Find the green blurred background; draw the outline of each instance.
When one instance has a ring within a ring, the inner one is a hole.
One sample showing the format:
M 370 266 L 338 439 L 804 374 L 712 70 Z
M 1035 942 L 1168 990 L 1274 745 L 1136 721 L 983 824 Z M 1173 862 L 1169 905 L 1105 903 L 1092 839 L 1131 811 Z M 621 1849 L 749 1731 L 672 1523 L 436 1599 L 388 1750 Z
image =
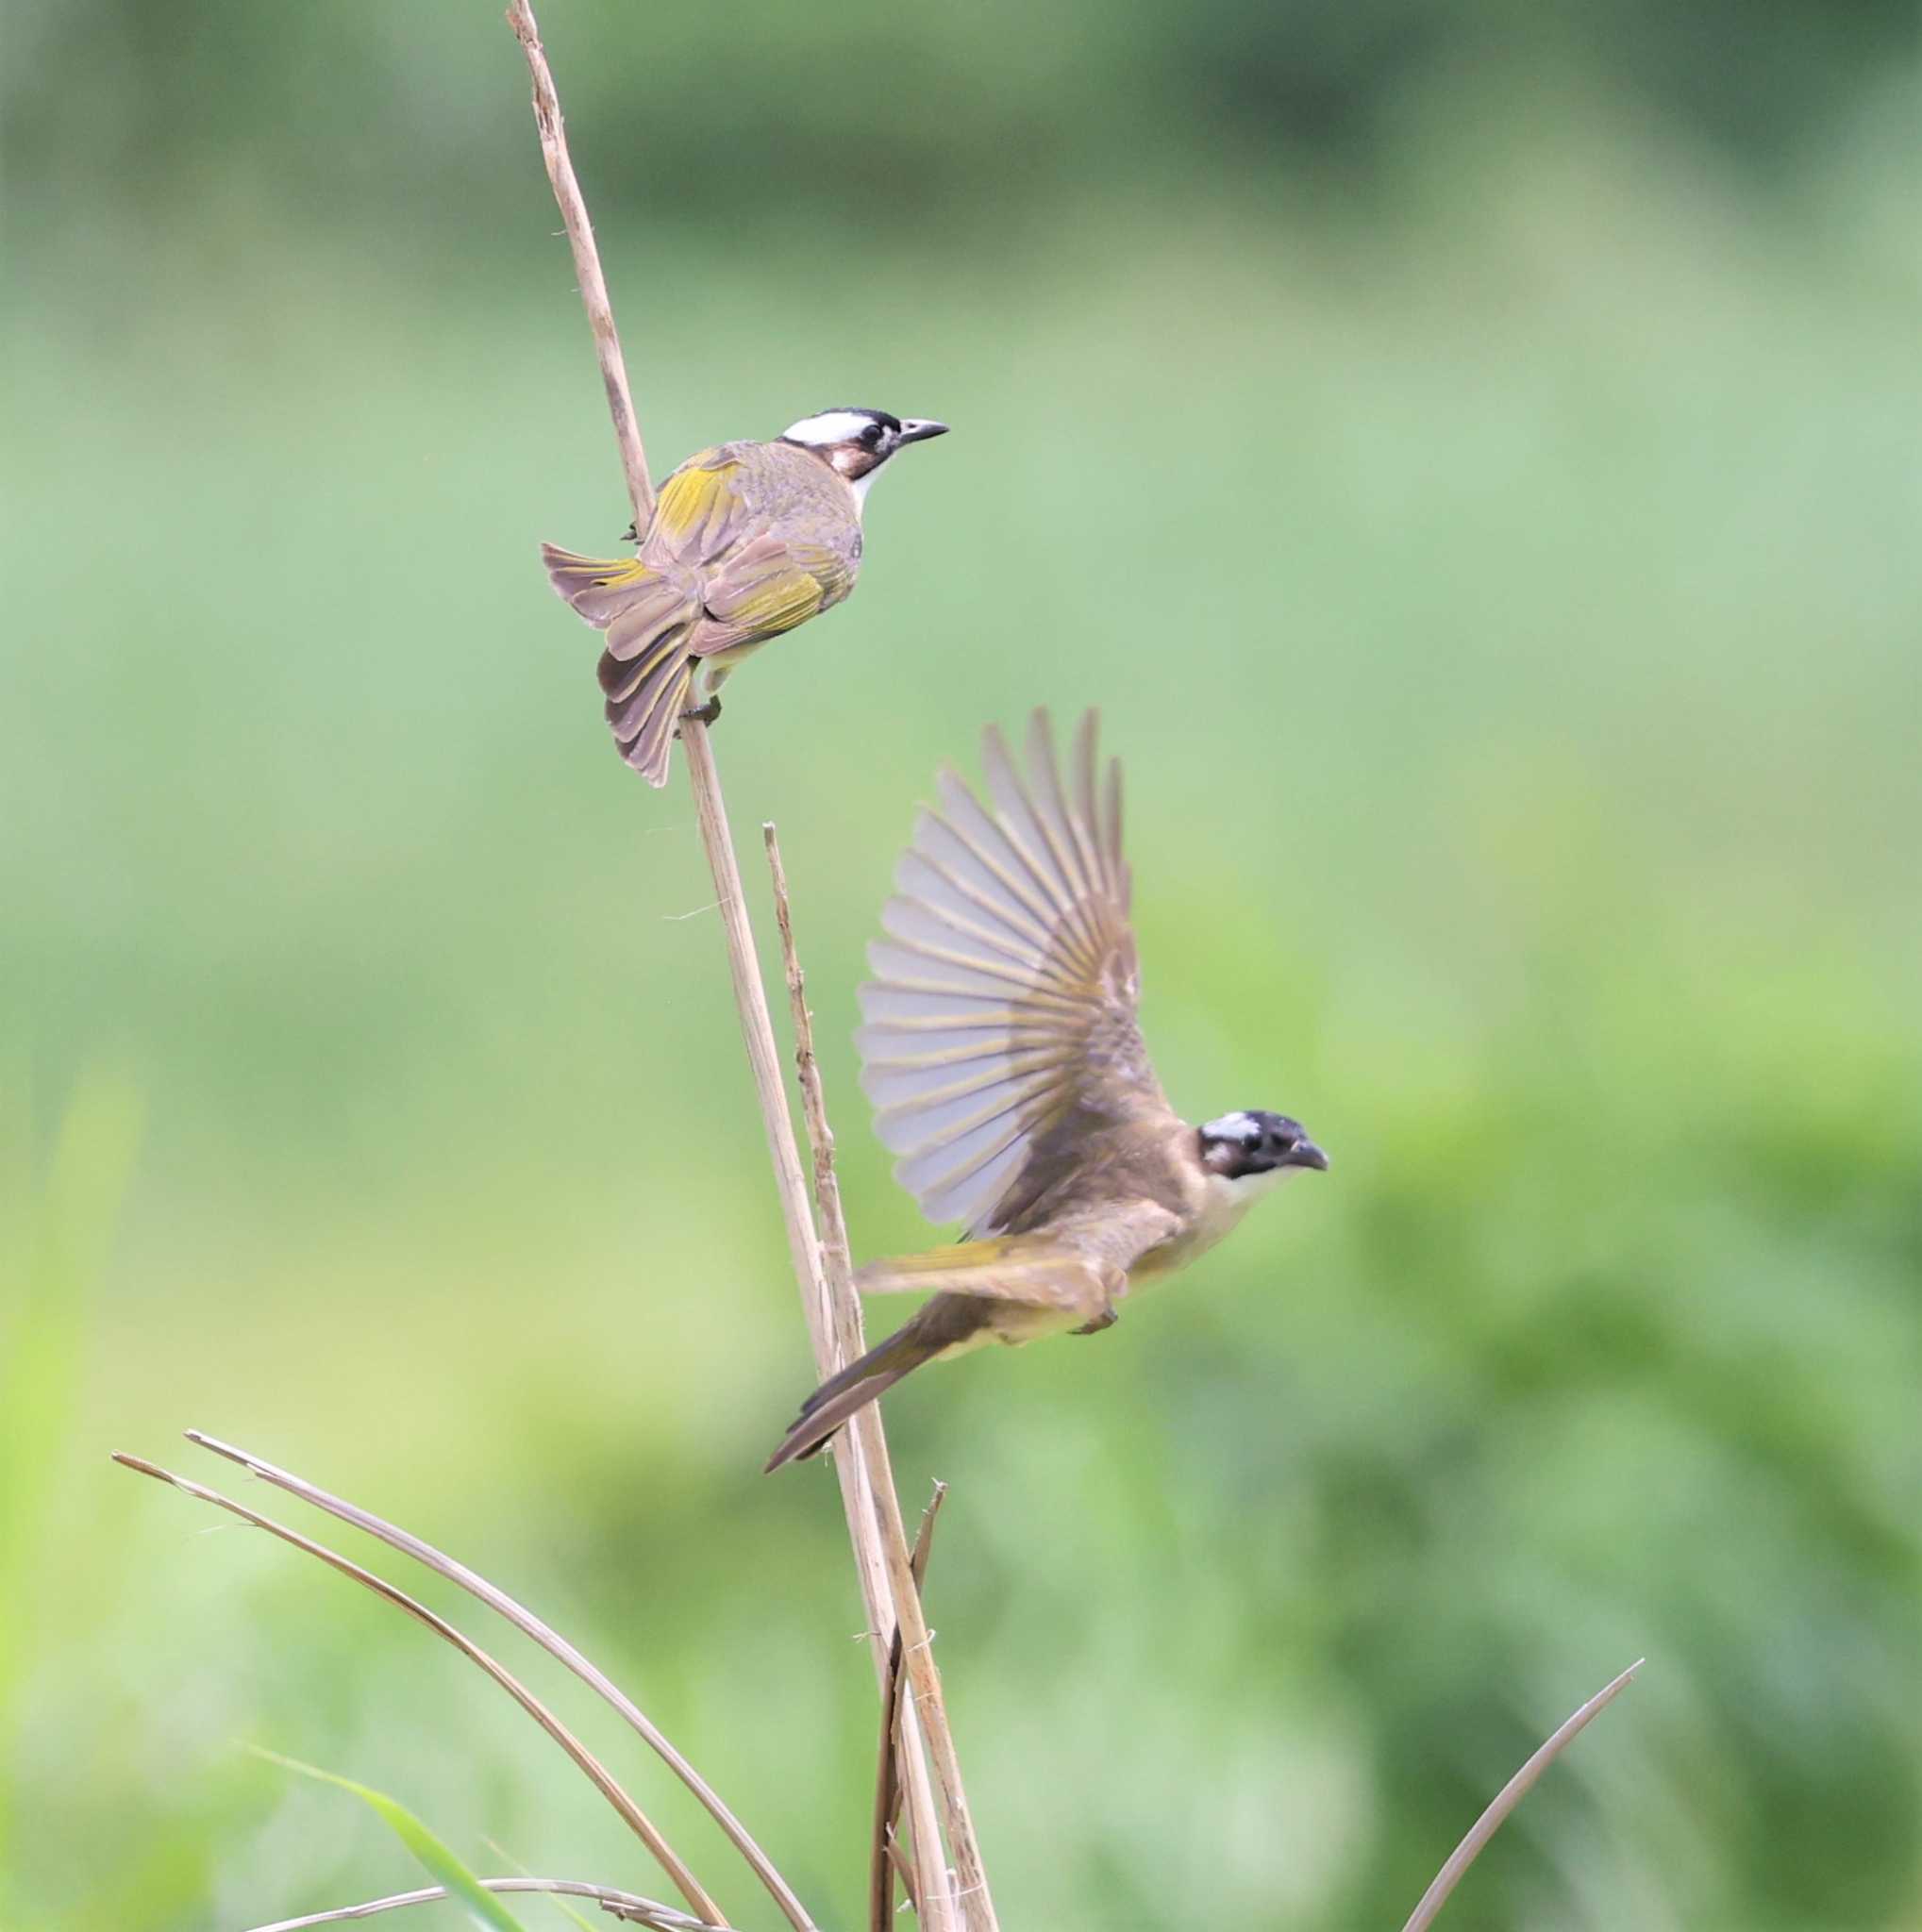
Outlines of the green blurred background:
M 1492 1927 L 1903 1927 L 1922 1922 L 1922 874 L 1920 65 L 1908 5 L 1115 4 L 667 8 L 548 0 L 546 29 L 656 463 L 848 399 L 954 423 L 876 493 L 861 594 L 741 677 L 716 739 L 739 835 L 779 817 L 861 1254 L 926 1242 L 868 1130 L 849 1041 L 862 954 L 916 801 L 987 721 L 1098 702 L 1128 769 L 1149 1036 L 1178 1107 L 1296 1111 L 1337 1159 L 1112 1334 L 932 1374 L 889 1402 L 907 1500 L 949 1479 L 931 1611 L 1004 1924 L 1392 1927 L 1487 1796 L 1564 1712 L 1637 1655 L 1646 1674 L 1519 1812 L 1444 1922 Z M 183 1425 L 236 1439 L 438 1539 L 541 1607 L 632 1690 L 760 1834 L 829 1926 L 858 1922 L 875 1720 L 840 1512 L 822 1472 L 755 1474 L 811 1377 L 686 791 L 649 793 L 613 758 L 595 702 L 593 641 L 545 591 L 534 541 L 610 548 L 627 514 L 572 273 L 535 149 L 523 65 L 495 6 L 13 0 L 6 38 L 6 630 L 0 681 L 0 1873 L 8 1931 L 235 1927 L 417 1882 L 377 1821 L 240 1750 L 257 1740 L 393 1790 L 473 1858 L 664 1890 L 613 1818 L 515 1710 L 425 1633 L 283 1547 L 109 1466 L 114 1447 L 186 1461 Z M 528 1675 L 602 1743 L 747 1924 L 769 1915 L 668 1781 L 541 1658 Z

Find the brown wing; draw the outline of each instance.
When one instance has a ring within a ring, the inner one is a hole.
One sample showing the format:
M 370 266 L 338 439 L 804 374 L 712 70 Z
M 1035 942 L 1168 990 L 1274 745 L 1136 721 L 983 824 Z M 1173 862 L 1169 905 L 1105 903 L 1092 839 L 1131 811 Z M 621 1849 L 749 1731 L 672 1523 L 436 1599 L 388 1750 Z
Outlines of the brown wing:
M 641 560 L 677 581 L 696 585 L 705 614 L 686 640 L 692 656 L 705 657 L 782 634 L 847 596 L 857 569 L 859 524 L 844 484 L 812 456 L 767 444 L 731 443 L 700 453 L 682 465 L 661 487 Z M 827 537 L 843 522 L 847 525 L 845 553 Z
M 1121 851 L 1119 764 L 1111 760 L 1097 802 L 1095 712 L 1084 716 L 1075 739 L 1070 791 L 1063 789 L 1045 712 L 1036 711 L 1028 732 L 1025 778 L 994 728 L 983 736 L 990 811 L 952 772 L 941 777 L 941 809 L 923 812 L 881 920 L 889 937 L 869 949 L 876 977 L 861 989 L 862 1084 L 877 1108 L 877 1133 L 898 1157 L 895 1173 L 933 1221 L 960 1220 L 976 1235 L 999 1231 L 1034 1142 L 1173 1119 L 1139 1032 L 1136 950 L 1128 914 L 1130 881 Z
M 1062 1224 L 1045 1232 L 991 1237 L 921 1254 L 880 1260 L 859 1270 L 854 1285 L 864 1293 L 938 1291 L 1059 1308 L 1093 1320 L 1107 1312 L 1126 1290 L 1128 1272 L 1142 1256 L 1178 1231 L 1179 1219 L 1172 1210 L 1149 1202 L 1140 1202 Z
M 694 655 L 703 657 L 789 631 L 846 596 L 855 576 L 851 563 L 825 545 L 764 534 L 743 543 L 737 551 L 716 559 L 703 582 L 701 596 L 707 620 L 697 625 L 690 644 Z
M 641 550 L 642 560 L 658 570 L 702 565 L 738 541 L 753 514 L 756 491 L 748 453 L 742 445 L 725 444 L 694 455 L 662 483 Z

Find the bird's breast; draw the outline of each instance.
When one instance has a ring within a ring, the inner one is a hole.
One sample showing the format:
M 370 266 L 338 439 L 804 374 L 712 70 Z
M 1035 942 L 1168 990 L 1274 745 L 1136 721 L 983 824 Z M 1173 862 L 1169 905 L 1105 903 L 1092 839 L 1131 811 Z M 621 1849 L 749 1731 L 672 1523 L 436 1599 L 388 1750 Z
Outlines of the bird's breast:
M 1230 1179 L 1211 1174 L 1197 1191 L 1197 1199 L 1192 1216 L 1180 1230 L 1139 1259 L 1129 1273 L 1129 1291 L 1186 1267 L 1233 1230 L 1256 1200 L 1272 1186 L 1277 1174 L 1267 1174 Z

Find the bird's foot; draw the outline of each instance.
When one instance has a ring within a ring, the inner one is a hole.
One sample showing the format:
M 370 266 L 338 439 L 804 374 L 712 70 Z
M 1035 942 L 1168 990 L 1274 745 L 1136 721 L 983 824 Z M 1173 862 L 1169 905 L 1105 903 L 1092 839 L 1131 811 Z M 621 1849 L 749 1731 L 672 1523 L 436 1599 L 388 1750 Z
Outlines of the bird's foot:
M 1077 1336 L 1093 1335 L 1114 1325 L 1119 1320 L 1118 1310 L 1111 1303 L 1105 1307 L 1101 1312 L 1069 1332 Z
M 723 709 L 719 695 L 711 695 L 701 705 L 680 713 L 683 720 L 695 720 L 711 726 L 718 719 Z

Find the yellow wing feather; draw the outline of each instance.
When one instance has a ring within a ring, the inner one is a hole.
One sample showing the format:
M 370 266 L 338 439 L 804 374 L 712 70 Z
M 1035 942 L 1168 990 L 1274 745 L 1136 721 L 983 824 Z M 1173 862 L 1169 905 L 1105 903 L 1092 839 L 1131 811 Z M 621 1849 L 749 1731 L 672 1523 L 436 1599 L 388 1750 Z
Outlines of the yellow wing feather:
M 648 534 L 651 541 L 657 534 L 667 539 L 677 552 L 705 555 L 718 542 L 741 503 L 734 482 L 743 465 L 730 459 L 706 466 L 696 458 L 674 473 L 661 487 Z

